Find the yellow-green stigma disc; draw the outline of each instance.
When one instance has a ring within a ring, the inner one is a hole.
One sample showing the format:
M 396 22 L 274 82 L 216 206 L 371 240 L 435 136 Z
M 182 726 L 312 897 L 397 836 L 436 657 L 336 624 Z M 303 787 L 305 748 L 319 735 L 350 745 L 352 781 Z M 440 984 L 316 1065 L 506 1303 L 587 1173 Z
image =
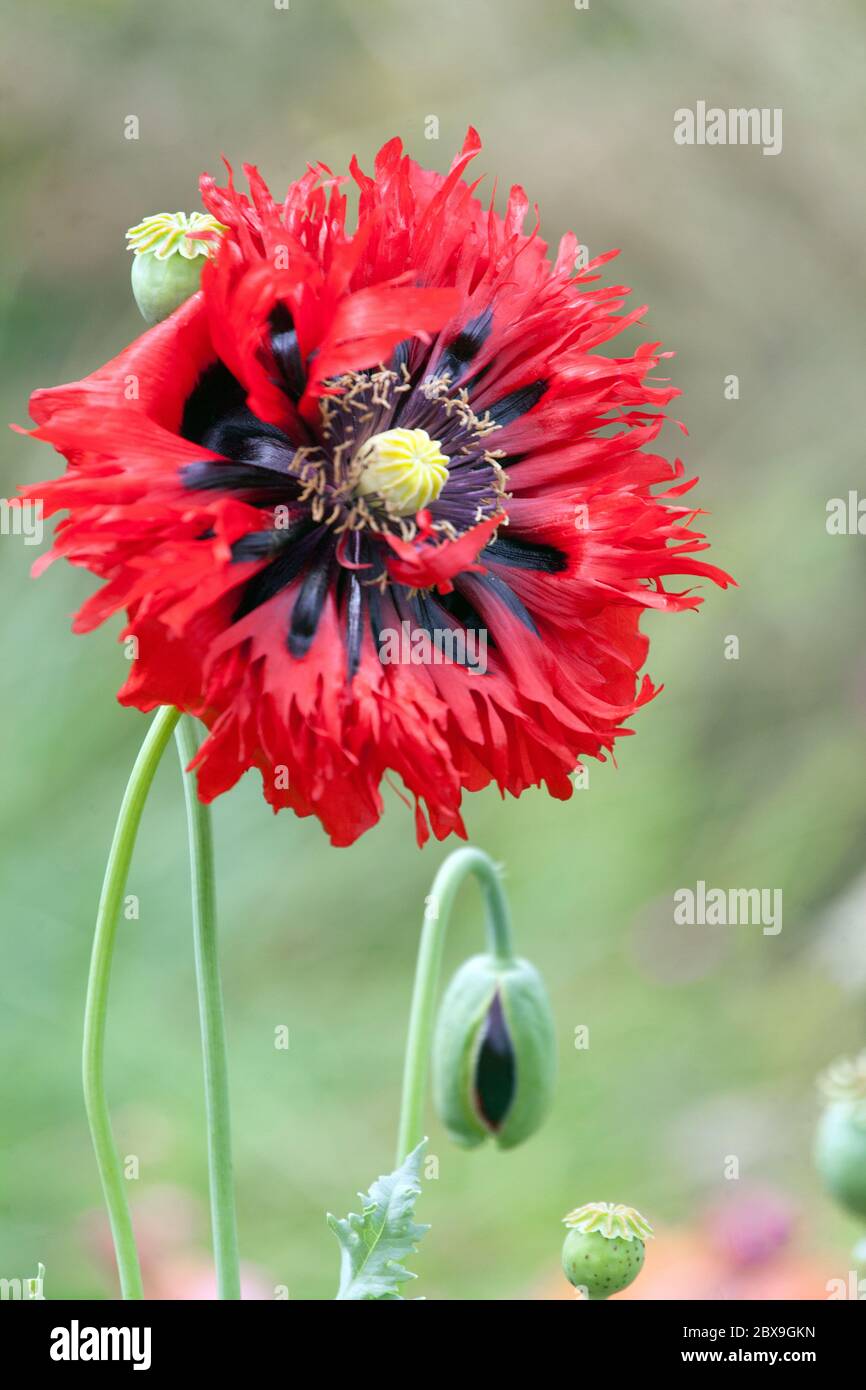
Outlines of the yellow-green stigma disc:
M 378 496 L 390 511 L 401 516 L 413 515 L 437 499 L 448 477 L 448 460 L 437 440 L 432 439 L 424 429 L 409 429 L 395 428 L 375 435 L 366 441 L 356 457 L 356 462 L 362 466 L 355 490 L 357 495 L 372 499 Z
M 135 226 L 127 230 L 127 249 L 138 255 L 153 254 L 157 260 L 164 261 L 176 254 L 190 261 L 211 254 L 211 242 L 189 234 L 206 232 L 222 234 L 228 229 L 209 214 L 194 212 L 190 214 L 179 211 L 175 213 L 162 213 L 151 215 Z

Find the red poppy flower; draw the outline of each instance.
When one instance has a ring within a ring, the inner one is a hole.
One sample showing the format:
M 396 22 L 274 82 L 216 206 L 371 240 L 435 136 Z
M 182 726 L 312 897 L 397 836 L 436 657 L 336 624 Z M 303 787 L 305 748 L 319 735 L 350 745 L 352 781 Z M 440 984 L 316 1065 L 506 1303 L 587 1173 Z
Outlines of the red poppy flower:
M 245 167 L 251 195 L 201 179 L 203 204 L 228 231 L 205 265 L 201 290 L 92 377 L 33 395 L 34 433 L 68 457 L 65 476 L 24 491 L 51 512 L 65 510 L 52 550 L 105 580 L 74 620 L 81 633 L 123 608 L 139 652 L 119 700 L 143 710 L 170 703 L 200 717 L 210 730 L 197 759 L 199 794 L 209 802 L 255 765 L 271 805 L 318 817 L 336 844 L 349 844 L 382 814 L 381 781 L 393 770 L 415 799 L 418 840 L 463 832 L 460 795 L 495 781 L 504 793 L 542 784 L 565 799 L 578 759 L 611 749 L 627 718 L 656 692 L 649 679 L 636 680 L 648 646 L 638 626 L 644 609 L 691 610 L 700 598 L 664 587 L 671 573 L 728 579 L 693 554 L 706 547 L 683 497 L 682 465 L 651 451 L 675 389 L 651 378 L 661 356 L 655 343 L 614 358 L 598 350 L 644 312 L 622 312 L 626 289 L 591 287 L 606 254 L 575 274 L 576 238 L 565 236 L 552 263 L 536 228 L 526 234 L 527 196 L 513 187 L 503 217 L 484 207 L 462 175 L 480 145 L 472 129 L 446 177 L 420 168 L 394 139 L 377 156 L 373 178 L 350 165 L 360 196 L 356 231 L 347 231 L 345 181 L 318 164 L 275 202 L 255 168 Z M 385 660 L 385 643 L 396 632 L 402 654 Z

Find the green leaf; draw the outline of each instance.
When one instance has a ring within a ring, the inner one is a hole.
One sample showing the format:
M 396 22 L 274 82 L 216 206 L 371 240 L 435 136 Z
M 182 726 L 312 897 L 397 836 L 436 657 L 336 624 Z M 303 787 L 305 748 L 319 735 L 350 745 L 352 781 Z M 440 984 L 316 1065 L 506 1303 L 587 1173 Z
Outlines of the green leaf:
M 398 1289 L 400 1285 L 417 1276 L 404 1268 L 401 1261 L 414 1252 L 419 1239 L 430 1227 L 413 1222 L 415 1203 L 421 1191 L 420 1171 L 427 1140 L 423 1139 L 394 1173 L 377 1178 L 367 1194 L 360 1193 L 362 1212 L 338 1220 L 329 1213 L 327 1219 L 341 1246 L 340 1286 L 335 1300 L 404 1300 Z

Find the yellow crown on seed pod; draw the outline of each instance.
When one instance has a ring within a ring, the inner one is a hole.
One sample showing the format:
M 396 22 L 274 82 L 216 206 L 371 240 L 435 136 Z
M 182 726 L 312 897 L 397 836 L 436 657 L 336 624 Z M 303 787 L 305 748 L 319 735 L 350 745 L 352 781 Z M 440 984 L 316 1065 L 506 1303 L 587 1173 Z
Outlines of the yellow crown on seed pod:
M 380 498 L 389 510 L 399 515 L 412 515 L 437 499 L 448 477 L 448 457 L 442 452 L 440 442 L 431 438 L 425 429 L 394 428 L 372 436 L 363 445 L 356 456 L 356 463 L 362 467 L 355 489 L 358 496 Z
M 588 1233 L 598 1232 L 608 1239 L 638 1240 L 643 1241 L 654 1236 L 653 1227 L 635 1208 L 624 1205 L 604 1202 L 586 1203 L 568 1213 L 562 1220 L 568 1227 Z
M 188 260 L 207 255 L 212 248 L 210 240 L 192 237 L 188 234 L 207 231 L 222 234 L 228 229 L 209 214 L 194 212 L 190 214 L 179 211 L 175 213 L 161 213 L 149 216 L 140 223 L 126 230 L 127 249 L 138 255 L 152 253 L 157 260 L 164 261 L 175 253 Z

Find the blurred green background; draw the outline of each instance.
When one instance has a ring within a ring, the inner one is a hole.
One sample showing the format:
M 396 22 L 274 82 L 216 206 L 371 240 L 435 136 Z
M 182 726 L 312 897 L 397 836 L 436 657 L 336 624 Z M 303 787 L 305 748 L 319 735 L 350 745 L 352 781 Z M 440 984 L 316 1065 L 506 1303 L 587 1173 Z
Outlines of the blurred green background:
M 708 596 L 700 614 L 650 618 L 650 672 L 666 689 L 635 721 L 637 732 L 570 802 L 480 794 L 465 804 L 470 837 L 505 863 L 520 947 L 549 979 L 559 1028 L 560 1077 L 555 1114 L 532 1142 L 512 1153 L 455 1151 L 430 1116 L 439 1180 L 427 1183 L 419 1216 L 432 1223 L 410 1292 L 436 1298 L 554 1296 L 562 1214 L 587 1199 L 633 1202 L 665 1230 L 698 1228 L 709 1205 L 730 1194 L 725 1157 L 739 1158 L 741 1181 L 787 1195 L 797 1207 L 797 1248 L 834 1252 L 843 1277 L 855 1228 L 820 1195 L 810 1162 L 815 1071 L 865 1042 L 866 939 L 863 537 L 827 536 L 825 504 L 863 479 L 863 76 L 866 40 L 862 3 L 783 0 L 595 0 L 582 12 L 569 0 L 293 0 L 285 12 L 270 1 L 3 3 L 2 416 L 26 424 L 29 390 L 86 375 L 140 331 L 123 246 L 123 229 L 154 210 L 198 207 L 196 177 L 228 158 L 256 162 L 277 192 L 317 157 L 342 170 L 398 132 L 416 158 L 445 169 L 471 121 L 486 141 L 475 171 L 526 186 L 550 242 L 572 227 L 593 252 L 623 248 L 610 272 L 651 309 L 629 342 L 660 338 L 678 354 L 672 366 L 690 439 L 669 428 L 665 445 L 697 473 L 715 558 L 742 587 Z M 318 824 L 268 812 L 252 774 L 215 808 L 241 1246 L 265 1294 L 284 1283 L 293 1297 L 333 1297 L 339 1256 L 323 1214 L 357 1207 L 356 1191 L 391 1165 L 409 992 L 424 896 L 446 847 L 415 848 L 411 817 L 391 793 L 385 820 L 351 850 L 330 849 Z M 2 966 L 0 990 L 0 1276 L 25 1276 L 45 1264 L 47 1296 L 114 1296 L 78 1074 L 81 1020 L 94 911 L 116 809 L 146 721 L 113 700 L 127 671 L 115 624 L 84 640 L 69 635 L 69 617 L 94 586 L 87 574 L 58 566 L 37 584 L 27 577 L 36 549 L 2 536 Z M 131 1197 L 139 1213 L 151 1291 L 191 1292 L 207 1252 L 205 1149 L 183 805 L 174 757 L 166 759 L 147 809 L 128 890 L 140 897 L 140 920 L 122 923 L 109 1020 L 109 1084 L 120 1150 L 141 1160 Z M 755 148 L 681 148 L 673 142 L 673 111 L 696 103 L 784 108 L 784 150 L 774 159 Z M 784 929 L 673 927 L 672 892 L 695 883 L 784 889 Z M 62 463 L 47 447 L 7 434 L 0 491 L 56 473 Z M 472 886 L 460 901 L 447 953 L 450 969 L 481 943 L 481 907 Z M 273 1048 L 277 1025 L 290 1027 L 290 1051 Z M 140 140 L 123 138 L 128 114 L 140 117 Z M 727 374 L 739 375 L 740 399 L 724 399 Z M 576 1026 L 589 1026 L 589 1050 L 573 1047 Z M 739 637 L 740 659 L 725 660 L 725 637 Z M 439 141 L 423 138 L 429 114 L 440 119 Z M 189 1274 L 170 1284 L 169 1257 Z

